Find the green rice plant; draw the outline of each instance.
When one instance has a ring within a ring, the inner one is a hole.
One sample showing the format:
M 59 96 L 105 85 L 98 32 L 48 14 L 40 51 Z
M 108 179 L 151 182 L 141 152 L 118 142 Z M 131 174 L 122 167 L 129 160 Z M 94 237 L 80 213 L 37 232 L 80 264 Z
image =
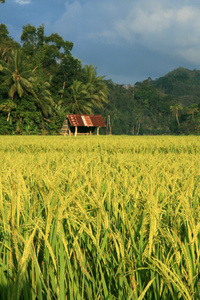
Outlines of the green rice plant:
M 0 141 L 0 289 L 1 299 L 166 299 L 199 299 L 200 276 L 199 267 L 200 213 L 199 209 L 200 149 L 200 137 L 157 137 L 95 136 L 85 137 L 1 136 Z

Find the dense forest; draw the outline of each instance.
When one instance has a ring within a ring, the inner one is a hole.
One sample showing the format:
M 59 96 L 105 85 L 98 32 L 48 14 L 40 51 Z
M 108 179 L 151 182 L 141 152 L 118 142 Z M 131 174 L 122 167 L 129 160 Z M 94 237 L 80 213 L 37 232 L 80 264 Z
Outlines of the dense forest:
M 200 71 L 195 70 L 191 71 L 183 68 L 179 68 L 156 80 L 149 78 L 141 82 L 137 82 L 134 86 L 113 83 L 111 79 L 106 81 L 104 76 L 98 76 L 96 67 L 91 64 L 83 66 L 80 60 L 72 56 L 73 43 L 65 40 L 55 32 L 46 37 L 44 24 L 36 28 L 30 24 L 23 26 L 20 44 L 10 37 L 7 26 L 1 23 L 0 28 L 0 134 L 59 134 L 63 122 L 67 113 L 102 114 L 107 125 L 106 129 L 101 129 L 101 134 L 126 134 L 131 135 L 152 134 L 200 134 Z

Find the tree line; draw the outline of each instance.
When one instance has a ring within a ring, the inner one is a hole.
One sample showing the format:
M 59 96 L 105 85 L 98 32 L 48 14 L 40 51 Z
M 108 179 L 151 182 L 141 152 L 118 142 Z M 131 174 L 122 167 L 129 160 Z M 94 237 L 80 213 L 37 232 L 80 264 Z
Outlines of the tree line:
M 44 24 L 37 28 L 30 24 L 23 26 L 20 45 L 10 37 L 7 26 L 1 23 L 0 28 L 0 134 L 58 134 L 67 113 L 102 114 L 107 126 L 101 133 L 108 134 L 128 134 L 132 135 L 149 134 L 180 134 L 199 133 L 200 122 L 198 102 L 190 106 L 185 106 L 173 95 L 157 87 L 151 78 L 131 85 L 115 84 L 111 79 L 106 81 L 104 76 L 98 76 L 97 70 L 92 64 L 83 66 L 80 59 L 72 57 L 73 42 L 65 41 L 56 32 L 46 37 Z

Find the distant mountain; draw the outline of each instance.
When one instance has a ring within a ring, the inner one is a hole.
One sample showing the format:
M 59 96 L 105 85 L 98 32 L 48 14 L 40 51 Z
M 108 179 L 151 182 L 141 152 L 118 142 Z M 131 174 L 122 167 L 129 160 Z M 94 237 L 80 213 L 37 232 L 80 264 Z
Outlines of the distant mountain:
M 159 90 L 176 98 L 177 98 L 177 102 L 181 103 L 185 106 L 187 106 L 195 104 L 200 103 L 200 70 L 194 70 L 192 71 L 182 67 L 180 67 L 166 74 L 166 75 L 155 80 L 151 81 L 151 84 Z

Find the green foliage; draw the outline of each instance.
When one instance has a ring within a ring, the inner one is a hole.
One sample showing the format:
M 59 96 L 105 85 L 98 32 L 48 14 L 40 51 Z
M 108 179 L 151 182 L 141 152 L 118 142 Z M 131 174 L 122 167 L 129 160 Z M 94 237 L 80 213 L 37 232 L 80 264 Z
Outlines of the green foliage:
M 57 60 L 61 60 L 64 55 L 70 55 L 70 51 L 71 51 L 73 47 L 73 43 L 68 41 L 64 41 L 63 38 L 56 33 L 52 33 L 49 37 L 44 35 L 44 25 L 39 26 L 37 29 L 32 25 L 28 24 L 29 25 L 23 26 L 23 31 L 21 36 L 21 40 L 23 44 L 22 48 L 25 52 L 28 57 L 29 55 L 33 65 L 34 63 L 36 68 L 37 67 L 49 70 L 53 69 L 55 73 L 57 64 Z
M 170 127 L 170 106 L 173 102 L 173 98 L 160 92 L 149 84 L 149 80 L 145 80 L 144 82 L 136 84 L 135 86 L 127 86 L 114 84 L 112 81 L 104 81 L 107 83 L 109 91 L 108 104 L 104 104 L 103 110 L 96 110 L 96 112 L 101 113 L 106 121 L 108 120 L 108 116 L 110 116 L 110 123 L 111 133 L 109 129 L 107 129 L 107 133 L 136 135 L 143 134 L 169 134 L 170 132 L 169 125 Z
M 84 82 L 89 86 L 91 98 L 91 103 L 92 101 L 93 106 L 103 107 L 103 103 L 108 103 L 108 89 L 106 85 L 103 80 L 104 78 L 104 76 L 97 76 L 97 74 L 96 67 L 95 69 L 91 63 L 88 67 L 88 65 L 84 66 L 83 71 L 83 75 L 85 79 Z
M 82 70 L 82 80 L 73 80 L 71 86 L 66 90 L 64 84 L 62 89 L 59 92 L 63 99 L 63 106 L 65 106 L 67 111 L 71 113 L 75 113 L 79 114 L 81 113 L 92 114 L 95 107 L 103 108 L 103 103 L 109 102 L 107 101 L 108 94 L 108 90 L 107 86 L 104 82 L 102 77 L 98 76 L 95 68 L 91 65 L 89 66 L 85 66 Z
M 0 24 L 0 59 L 7 60 L 7 56 L 9 52 L 13 49 L 17 49 L 20 48 L 20 45 L 12 39 L 9 35 L 8 29 L 7 28 L 5 24 Z
M 177 98 L 178 102 L 182 103 L 185 107 L 186 106 L 199 103 L 200 85 L 200 71 L 198 70 L 193 70 L 193 71 L 183 68 L 178 68 L 162 77 L 151 82 L 152 85 L 162 91 L 173 96 L 173 97 Z
M 68 89 L 72 84 L 74 80 L 82 81 L 83 74 L 82 70 L 82 66 L 81 62 L 78 58 L 74 58 L 71 54 L 66 54 L 62 56 L 60 64 L 58 64 L 53 76 L 51 84 L 51 91 L 55 96 L 58 91 L 63 90 L 63 93 L 67 94 L 68 90 Z
M 8 58 L 8 62 L 6 62 L 2 60 L 0 62 L 0 71 L 3 73 L 4 77 L 3 79 L 5 86 L 6 84 L 9 88 L 8 96 L 13 100 L 16 93 L 21 98 L 24 93 L 27 92 L 31 93 L 35 96 L 33 89 L 32 83 L 30 81 L 30 77 L 32 73 L 32 71 L 28 69 L 24 61 L 23 57 L 24 53 L 20 50 L 12 50 L 12 51 Z
M 72 84 L 69 89 L 69 95 L 64 104 L 69 112 L 72 113 L 80 114 L 82 113 L 91 114 L 92 112 L 92 106 L 93 108 L 91 101 L 90 86 L 88 85 L 83 84 L 81 81 L 74 80 Z
M 35 101 L 36 106 L 40 109 L 45 117 L 47 117 L 50 115 L 52 115 L 52 108 L 54 104 L 54 103 L 50 90 L 51 82 L 51 78 L 50 76 L 49 81 L 44 82 L 39 76 L 31 79 L 35 93 L 37 96 L 34 101 Z

